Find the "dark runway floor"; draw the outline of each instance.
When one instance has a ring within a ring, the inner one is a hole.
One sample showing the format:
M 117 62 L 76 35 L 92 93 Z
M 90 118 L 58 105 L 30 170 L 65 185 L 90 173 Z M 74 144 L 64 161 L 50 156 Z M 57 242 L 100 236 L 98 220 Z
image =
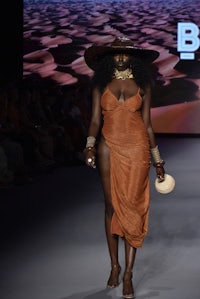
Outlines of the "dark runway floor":
M 0 190 L 1 204 L 1 245 L 0 268 L 0 299 L 109 299 L 121 297 L 122 285 L 112 290 L 105 288 L 110 269 L 110 265 L 104 232 L 104 210 L 102 192 L 97 171 L 90 169 L 83 165 L 59 168 L 48 174 L 42 174 L 35 177 L 33 183 L 4 190 Z M 200 138 L 170 137 L 159 137 L 158 142 L 163 158 L 166 162 L 166 172 L 172 174 L 176 180 L 176 187 L 173 193 L 166 195 L 162 195 L 156 192 L 153 183 L 155 178 L 154 167 L 150 170 L 151 188 L 151 198 L 149 232 L 142 248 L 138 250 L 133 275 L 133 280 L 137 299 L 200 299 L 200 293 L 200 204 Z M 124 258 L 123 244 L 120 239 L 120 259 L 122 266 Z

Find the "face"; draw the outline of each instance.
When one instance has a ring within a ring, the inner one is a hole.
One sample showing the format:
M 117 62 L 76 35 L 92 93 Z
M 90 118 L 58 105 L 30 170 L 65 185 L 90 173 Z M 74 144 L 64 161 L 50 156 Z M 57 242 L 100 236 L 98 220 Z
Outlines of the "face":
M 120 54 L 115 54 L 114 57 L 114 64 L 115 68 L 119 70 L 120 71 L 122 71 L 128 68 L 129 66 L 130 68 L 130 55 L 129 55 L 125 53 L 120 53 L 122 54 L 118 53 Z

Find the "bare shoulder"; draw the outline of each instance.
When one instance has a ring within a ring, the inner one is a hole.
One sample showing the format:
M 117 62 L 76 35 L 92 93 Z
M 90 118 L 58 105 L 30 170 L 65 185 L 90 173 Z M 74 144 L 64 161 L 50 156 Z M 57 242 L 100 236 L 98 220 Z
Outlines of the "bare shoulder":
M 148 85 L 144 88 L 146 89 L 142 88 L 140 90 L 140 94 L 142 97 L 143 98 L 150 97 L 152 92 L 151 86 L 149 85 Z
M 94 94 L 92 95 L 100 96 L 101 94 L 101 93 L 98 87 L 94 87 L 92 93 Z

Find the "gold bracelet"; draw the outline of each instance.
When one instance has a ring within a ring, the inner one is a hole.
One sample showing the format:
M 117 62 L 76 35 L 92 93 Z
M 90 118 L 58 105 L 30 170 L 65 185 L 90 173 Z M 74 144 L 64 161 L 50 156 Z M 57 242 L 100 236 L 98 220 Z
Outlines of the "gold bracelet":
M 86 148 L 90 147 L 94 147 L 96 142 L 96 138 L 93 136 L 89 136 L 87 137 Z
M 155 163 L 159 163 L 163 161 L 162 160 L 160 156 L 160 152 L 159 151 L 158 146 L 157 146 L 153 148 L 151 148 L 151 153 Z

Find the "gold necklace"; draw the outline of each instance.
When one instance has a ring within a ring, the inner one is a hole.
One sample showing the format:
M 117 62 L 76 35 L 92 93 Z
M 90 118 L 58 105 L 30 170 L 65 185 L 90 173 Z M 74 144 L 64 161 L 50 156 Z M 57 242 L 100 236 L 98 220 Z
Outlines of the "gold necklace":
M 134 78 L 132 73 L 132 69 L 127 68 L 127 69 L 123 71 L 120 71 L 116 69 L 115 68 L 113 78 L 118 79 L 116 80 L 120 79 L 124 80 L 126 79 L 130 79 Z

